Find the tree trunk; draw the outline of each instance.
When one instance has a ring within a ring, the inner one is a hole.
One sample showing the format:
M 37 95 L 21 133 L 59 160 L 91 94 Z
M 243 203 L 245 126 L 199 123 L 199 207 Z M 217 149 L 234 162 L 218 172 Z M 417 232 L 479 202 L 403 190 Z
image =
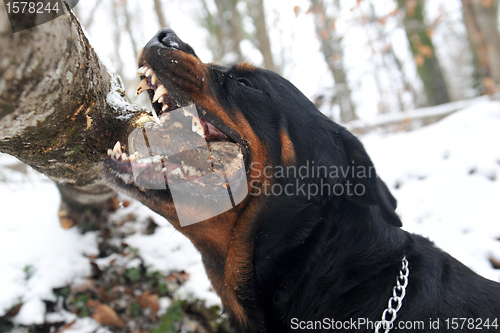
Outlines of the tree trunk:
M 264 67 L 269 70 L 277 72 L 272 53 L 269 35 L 266 22 L 266 18 L 264 4 L 263 0 L 248 0 L 247 3 L 250 12 L 250 16 L 256 29 L 256 41 L 257 46 L 263 57 L 264 61 Z
M 128 104 L 123 97 L 124 93 L 116 76 L 111 76 L 99 60 L 84 34 L 77 20 L 66 7 L 65 15 L 32 29 L 13 34 L 10 30 L 5 10 L 0 10 L 0 92 L 0 151 L 12 155 L 47 176 L 58 184 L 68 204 L 76 206 L 101 204 L 114 194 L 101 180 L 101 163 L 107 155 L 107 150 L 113 147 L 116 141 L 125 141 L 135 119 L 143 110 Z
M 154 6 L 155 10 L 158 20 L 158 22 L 161 28 L 163 28 L 167 27 L 167 23 L 164 15 L 162 7 L 161 0 L 154 0 Z
M 449 95 L 445 79 L 438 60 L 436 56 L 435 49 L 431 39 L 432 29 L 429 29 L 425 23 L 424 14 L 424 4 L 425 0 L 398 0 L 399 8 L 404 11 L 405 15 L 403 21 L 404 27 L 417 68 L 418 73 L 423 83 L 424 89 L 429 105 L 436 105 L 446 103 L 450 101 Z
M 311 10 L 315 16 L 316 33 L 320 40 L 321 44 L 321 49 L 329 69 L 334 79 L 337 94 L 337 98 L 341 113 L 341 122 L 345 122 L 358 119 L 351 99 L 351 91 L 347 83 L 343 60 L 343 51 L 341 43 L 342 38 L 338 36 L 335 30 L 335 19 L 326 15 L 326 13 L 323 0 L 311 0 L 312 5 Z
M 476 83 L 486 78 L 491 78 L 498 84 L 500 84 L 500 34 L 498 28 L 498 12 L 499 0 L 478 1 L 470 0 L 462 0 L 463 17 L 467 29 L 469 41 L 474 57 L 474 63 Z

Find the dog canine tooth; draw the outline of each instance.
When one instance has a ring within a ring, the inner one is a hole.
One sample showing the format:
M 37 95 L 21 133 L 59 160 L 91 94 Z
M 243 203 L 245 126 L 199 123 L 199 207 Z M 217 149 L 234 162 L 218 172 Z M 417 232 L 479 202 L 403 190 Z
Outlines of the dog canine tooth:
M 143 79 L 139 84 L 137 87 L 136 94 L 137 96 L 141 94 L 143 92 L 149 89 L 151 89 L 150 88 L 146 80 L 147 79 Z
M 117 141 L 112 151 L 116 154 L 117 152 L 120 156 L 122 153 L 121 146 L 119 141 Z
M 166 89 L 163 85 L 160 85 L 156 90 L 155 94 L 153 98 L 153 102 L 155 102 L 163 95 L 168 93 Z

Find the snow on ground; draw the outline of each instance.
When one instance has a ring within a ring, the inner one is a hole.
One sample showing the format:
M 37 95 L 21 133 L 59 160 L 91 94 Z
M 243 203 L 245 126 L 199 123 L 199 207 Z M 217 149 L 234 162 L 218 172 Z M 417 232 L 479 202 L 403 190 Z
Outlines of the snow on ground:
M 500 102 L 482 102 L 450 116 L 438 123 L 413 132 L 382 135 L 368 135 L 362 139 L 377 168 L 379 174 L 399 201 L 398 213 L 402 218 L 405 229 L 429 237 L 439 246 L 485 277 L 500 281 L 500 271 L 492 268 L 488 258 L 500 259 L 500 188 Z M 0 154 L 0 317 L 21 300 L 25 303 L 15 320 L 22 324 L 43 323 L 45 314 L 44 299 L 55 300 L 52 289 L 83 280 L 91 274 L 89 256 L 98 254 L 96 234 L 90 232 L 82 235 L 74 228 L 65 231 L 60 227 L 57 215 L 60 199 L 56 187 L 44 177 L 29 169 L 25 175 L 5 167 L 15 164 L 16 159 Z M 179 296 L 191 296 L 206 300 L 209 306 L 220 302 L 210 287 L 198 253 L 187 239 L 174 229 L 162 218 L 136 202 L 116 213 L 122 216 L 132 212 L 145 218 L 152 217 L 159 226 L 153 235 L 133 234 L 125 240 L 132 247 L 138 249 L 138 254 L 150 270 L 167 273 L 173 270 L 186 270 L 191 277 L 177 292 Z M 87 332 L 75 329 L 78 325 L 89 328 L 90 323 L 79 323 L 72 328 L 77 332 Z M 100 259 L 99 263 L 105 265 L 107 261 Z
M 500 270 L 494 270 L 488 259 L 493 258 L 500 261 L 500 168 L 500 102 L 482 102 L 451 115 L 440 122 L 413 132 L 390 134 L 385 136 L 371 135 L 361 139 L 374 163 L 379 175 L 387 184 L 398 201 L 397 213 L 401 216 L 404 229 L 428 237 L 440 247 L 481 275 L 500 282 Z
M 88 276 L 91 272 L 89 262 L 85 255 L 94 255 L 98 253 L 93 232 L 82 235 L 75 229 L 65 230 L 60 227 L 57 215 L 60 202 L 59 194 L 55 185 L 44 177 L 30 170 L 25 176 L 23 182 L 15 182 L 22 180 L 17 173 L 1 168 L 2 176 L 10 180 L 10 183 L 0 183 L 0 203 L 1 207 L 0 242 L 0 317 L 21 300 L 24 304 L 16 319 L 17 323 L 26 324 L 36 323 L 40 324 L 44 322 L 45 306 L 42 300 L 56 301 L 51 289 L 63 287 L 82 277 Z M 9 156 L 2 155 L 0 166 L 11 165 L 17 161 Z

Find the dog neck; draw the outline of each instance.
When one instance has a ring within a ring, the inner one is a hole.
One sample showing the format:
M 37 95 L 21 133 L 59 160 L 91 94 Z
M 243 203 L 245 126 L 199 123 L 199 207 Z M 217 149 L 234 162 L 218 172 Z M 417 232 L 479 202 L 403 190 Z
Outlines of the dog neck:
M 262 221 L 262 225 L 256 236 L 254 265 L 255 289 L 258 293 L 256 297 L 265 315 L 267 331 L 290 331 L 290 319 L 295 318 L 302 320 L 323 320 L 324 318 L 349 319 L 353 311 L 361 317 L 378 321 L 390 295 L 390 290 L 395 284 L 394 278 L 400 268 L 405 238 L 400 235 L 404 232 L 383 222 L 375 208 L 362 208 L 345 200 L 336 209 L 334 205 L 312 205 L 296 206 L 296 211 L 280 211 L 278 216 Z M 379 299 L 378 304 L 371 306 L 368 313 L 362 313 L 367 310 L 366 301 L 368 300 Z M 351 309 L 349 313 L 343 313 L 345 308 Z M 276 223 L 277 219 L 282 221 L 286 218 L 286 222 Z M 374 297 L 374 292 L 380 295 Z

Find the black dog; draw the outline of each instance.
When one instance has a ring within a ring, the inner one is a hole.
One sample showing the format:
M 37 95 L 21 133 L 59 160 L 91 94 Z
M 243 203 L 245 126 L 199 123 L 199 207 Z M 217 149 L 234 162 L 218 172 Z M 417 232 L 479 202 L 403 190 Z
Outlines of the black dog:
M 201 118 L 193 118 L 194 125 L 200 122 L 212 151 L 206 156 L 225 155 L 218 147 L 225 144 L 236 145 L 242 152 L 246 176 L 245 189 L 249 192 L 239 204 L 233 200 L 233 208 L 202 222 L 181 227 L 178 212 L 185 208 L 193 218 L 211 209 L 210 198 L 201 203 L 184 202 L 182 207 L 175 205 L 170 188 L 150 189 L 133 181 L 130 157 L 115 154 L 104 162 L 105 177 L 113 188 L 136 198 L 166 218 L 193 242 L 200 252 L 208 275 L 224 306 L 235 332 L 287 332 L 298 331 L 317 332 L 346 331 L 373 332 L 382 320 L 381 332 L 393 325 L 391 331 L 420 332 L 500 332 L 500 284 L 482 278 L 422 237 L 400 230 L 401 222 L 395 213 L 396 201 L 376 174 L 371 161 L 360 142 L 344 128 L 328 119 L 292 84 L 277 74 L 245 64 L 228 67 L 202 63 L 191 47 L 183 42 L 170 30 L 161 30 L 145 47 L 139 58 L 141 81 L 139 93 L 148 89 L 155 109 L 163 118 L 178 107 L 194 104 Z M 140 159 L 153 153 L 139 149 L 132 159 L 132 164 L 140 160 L 144 178 L 148 178 L 149 184 L 159 185 L 168 178 L 167 185 L 172 186 L 170 179 L 199 180 L 199 170 L 179 174 L 193 157 L 171 159 L 166 153 L 154 152 L 159 158 L 151 160 Z M 148 122 L 144 127 L 169 138 L 167 143 L 182 135 Z M 215 185 L 201 184 L 204 189 Z M 159 177 L 152 170 L 161 170 Z M 176 175 L 172 170 L 179 165 Z

